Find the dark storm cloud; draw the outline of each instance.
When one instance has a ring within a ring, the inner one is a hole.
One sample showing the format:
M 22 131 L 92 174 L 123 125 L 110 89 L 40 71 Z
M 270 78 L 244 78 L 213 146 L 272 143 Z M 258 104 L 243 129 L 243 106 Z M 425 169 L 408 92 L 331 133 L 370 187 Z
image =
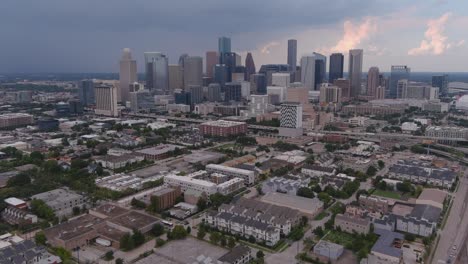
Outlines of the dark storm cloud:
M 166 52 L 172 61 L 176 61 L 179 54 L 184 52 L 201 55 L 205 50 L 216 49 L 216 37 L 223 35 L 234 36 L 245 33 L 258 33 L 258 37 L 248 40 L 232 39 L 237 49 L 253 48 L 263 35 L 282 33 L 299 29 L 303 27 L 317 27 L 339 23 L 344 19 L 355 18 L 381 12 L 382 7 L 376 1 L 368 0 L 297 0 L 293 1 L 275 0 L 239 0 L 233 1 L 211 0 L 177 0 L 165 1 L 149 0 L 143 1 L 133 0 L 47 0 L 23 1 L 3 0 L 0 4 L 0 72 L 24 72 L 115 71 L 122 47 L 130 47 L 141 64 L 142 52 L 150 50 Z

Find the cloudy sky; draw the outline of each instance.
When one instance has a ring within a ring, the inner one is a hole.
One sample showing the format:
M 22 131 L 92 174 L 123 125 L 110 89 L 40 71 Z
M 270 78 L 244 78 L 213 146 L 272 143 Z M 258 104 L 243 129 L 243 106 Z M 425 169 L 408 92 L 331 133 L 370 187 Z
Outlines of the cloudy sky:
M 231 36 L 233 50 L 245 56 L 246 51 L 251 51 L 257 66 L 267 63 L 285 63 L 287 38 L 298 39 L 298 57 L 315 51 L 328 55 L 332 52 L 344 52 L 347 61 L 347 51 L 352 48 L 364 48 L 364 69 L 377 65 L 383 71 L 389 71 L 390 65 L 407 64 L 415 71 L 449 71 L 465 72 L 468 64 L 468 13 L 468 1 L 461 0 L 277 0 L 61 0 L 1 0 L 0 5 L 0 73 L 19 72 L 117 72 L 122 48 L 131 48 L 142 72 L 143 51 L 159 51 L 168 55 L 171 63 L 176 62 L 181 53 L 204 56 L 206 50 L 217 50 L 217 36 Z

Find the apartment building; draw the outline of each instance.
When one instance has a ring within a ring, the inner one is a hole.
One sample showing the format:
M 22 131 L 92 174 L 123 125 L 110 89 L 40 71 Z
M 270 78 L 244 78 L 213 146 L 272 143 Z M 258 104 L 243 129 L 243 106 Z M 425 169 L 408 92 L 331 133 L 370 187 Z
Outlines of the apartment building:
M 353 216 L 346 214 L 337 214 L 335 218 L 335 225 L 334 223 L 335 228 L 336 228 L 340 227 L 342 231 L 353 234 L 355 232 L 361 234 L 368 234 L 370 230 L 370 226 L 371 222 L 368 219 L 362 218 L 358 216 Z
M 76 207 L 82 208 L 86 207 L 88 201 L 86 197 L 82 195 L 70 190 L 67 188 L 61 188 L 38 194 L 31 197 L 33 200 L 35 199 L 44 201 L 54 212 L 58 218 L 69 216 L 73 214 L 73 208 Z

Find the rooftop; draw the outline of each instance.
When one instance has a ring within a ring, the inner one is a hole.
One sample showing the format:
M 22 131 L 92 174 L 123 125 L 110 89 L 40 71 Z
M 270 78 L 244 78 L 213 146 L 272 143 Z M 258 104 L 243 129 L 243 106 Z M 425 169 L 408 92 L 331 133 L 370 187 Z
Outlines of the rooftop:
M 405 235 L 387 230 L 375 228 L 374 233 L 380 236 L 379 237 L 379 238 L 374 245 L 371 250 L 371 252 L 375 252 L 386 255 L 394 257 L 400 258 L 402 254 L 402 250 L 397 248 L 393 247 L 393 244 L 396 239 L 403 240 Z
M 251 253 L 251 249 L 248 247 L 244 245 L 239 245 L 235 247 L 231 250 L 231 251 L 220 257 L 218 260 L 224 263 L 237 263 L 237 259 L 238 260 L 244 256 Z
M 209 121 L 201 124 L 204 125 L 214 126 L 223 127 L 229 127 L 241 125 L 247 124 L 244 122 L 229 121 L 225 120 L 217 120 L 213 121 Z
M 137 151 L 138 153 L 150 155 L 159 155 L 164 154 L 170 151 L 174 151 L 176 148 L 179 149 L 183 149 L 186 147 L 176 145 L 168 144 L 162 144 L 157 146 L 143 149 Z
M 149 215 L 134 211 L 131 211 L 127 213 L 120 216 L 118 216 L 110 220 L 109 221 L 130 229 L 139 229 L 147 226 L 152 225 L 159 221 L 159 219 Z

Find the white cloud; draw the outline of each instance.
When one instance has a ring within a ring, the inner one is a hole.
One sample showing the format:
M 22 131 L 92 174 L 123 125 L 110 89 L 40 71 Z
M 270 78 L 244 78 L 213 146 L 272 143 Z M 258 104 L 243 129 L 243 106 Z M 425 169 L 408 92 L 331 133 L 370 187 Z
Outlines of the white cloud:
M 355 24 L 349 20 L 345 21 L 343 25 L 344 33 L 342 37 L 335 46 L 329 49 L 330 52 L 346 52 L 353 48 L 357 48 L 361 45 L 363 41 L 368 40 L 371 36 L 377 32 L 377 20 L 372 17 L 367 17 L 359 24 Z
M 427 22 L 427 29 L 424 35 L 425 39 L 422 40 L 419 47 L 408 50 L 408 55 L 414 56 L 428 54 L 436 55 L 440 55 L 444 53 L 453 46 L 460 46 L 464 44 L 463 40 L 455 44 L 449 43 L 448 38 L 445 34 L 445 27 L 448 21 L 452 14 L 449 12 L 444 14 L 440 17 L 436 19 L 432 19 Z
M 267 44 L 261 48 L 261 53 L 264 54 L 270 54 L 271 48 L 279 45 L 279 43 L 277 42 L 271 42 Z

